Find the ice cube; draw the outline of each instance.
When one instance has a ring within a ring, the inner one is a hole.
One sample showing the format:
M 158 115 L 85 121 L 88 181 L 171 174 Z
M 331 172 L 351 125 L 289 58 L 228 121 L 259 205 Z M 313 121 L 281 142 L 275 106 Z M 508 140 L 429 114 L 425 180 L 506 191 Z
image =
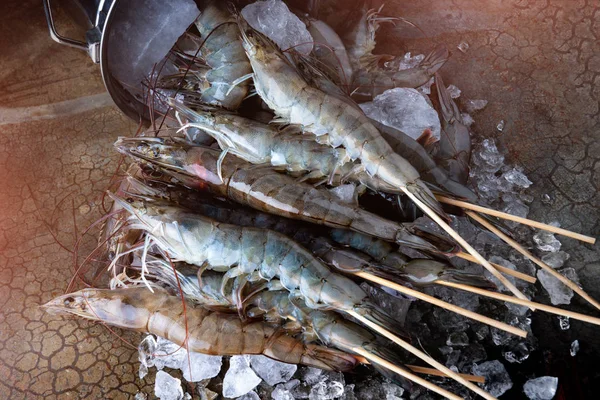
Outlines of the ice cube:
M 165 367 L 176 369 L 179 369 L 184 359 L 187 360 L 187 352 L 185 348 L 159 336 L 156 341 L 157 347 L 155 351 L 154 366 L 159 370 Z
M 563 316 L 558 316 L 559 324 L 561 330 L 568 330 L 570 327 L 570 321 L 569 317 Z
M 222 356 L 212 356 L 194 352 L 189 352 L 189 359 L 186 357 L 181 364 L 180 368 L 183 374 L 183 377 L 189 382 L 197 382 L 217 376 L 221 370 L 222 362 Z
M 243 8 L 241 13 L 245 20 L 255 29 L 267 36 L 277 44 L 281 50 L 293 49 L 298 52 L 307 55 L 311 53 L 313 48 L 313 39 L 305 25 L 296 15 L 291 12 L 283 1 L 279 0 L 267 0 L 252 3 Z
M 307 367 L 302 369 L 300 376 L 303 381 L 310 385 L 312 385 L 316 383 L 326 379 L 324 372 L 322 369 L 310 367 Z
M 180 368 L 183 361 L 187 356 L 187 352 L 184 348 L 161 337 L 154 338 L 152 335 L 147 335 L 138 347 L 138 357 L 140 361 L 140 369 L 139 374 L 141 379 L 145 376 L 149 367 L 156 367 L 159 371 L 166 367 L 176 369 Z
M 579 350 L 580 346 L 578 340 L 574 340 L 576 341 L 573 341 L 570 347 L 570 355 L 574 357 L 577 353 Z
M 423 54 L 416 55 L 413 57 L 409 51 L 404 56 L 400 57 L 396 57 L 392 60 L 385 63 L 385 67 L 389 69 L 402 70 L 413 68 L 417 66 L 422 62 L 425 57 Z
M 502 395 L 513 386 L 513 384 L 503 364 L 497 360 L 489 361 L 479 364 L 475 364 L 472 369 L 473 374 L 484 376 L 486 379 L 484 387 L 491 395 L 497 397 Z
M 296 400 L 292 392 L 293 389 L 300 385 L 300 382 L 297 378 L 292 380 L 285 383 L 279 384 L 275 387 L 271 394 L 271 398 L 274 400 Z
M 344 386 L 341 382 L 335 381 L 321 381 L 314 385 L 311 390 L 309 396 L 309 400 L 329 400 L 334 399 L 341 396 L 344 392 Z
M 178 39 L 196 19 L 200 13 L 194 0 L 174 0 L 167 2 L 160 0 L 147 0 L 142 3 L 144 7 L 127 7 L 120 9 L 119 22 L 110 33 L 110 41 L 121 45 L 109 46 L 110 51 L 108 55 L 110 72 L 128 88 L 141 89 L 141 83 L 144 78 L 149 75 L 155 64 L 159 62 L 166 56 Z M 135 20 L 135 23 L 127 22 Z
M 506 360 L 512 363 L 521 363 L 528 358 L 530 354 L 530 350 L 528 346 L 523 342 L 517 342 L 519 343 L 509 345 L 507 349 L 503 350 L 502 353 Z
M 474 99 L 469 99 L 466 103 L 466 109 L 468 113 L 473 113 L 482 109 L 485 108 L 489 101 L 485 100 L 479 99 L 472 100 Z
M 550 297 L 551 303 L 554 305 L 566 304 L 570 304 L 571 299 L 573 296 L 573 291 L 548 272 L 544 270 L 538 270 L 537 276 L 541 283 L 548 293 Z
M 279 385 L 272 391 L 271 396 L 272 400 L 295 400 L 295 398 L 290 391 L 290 390 L 284 388 Z
M 162 400 L 180 400 L 184 398 L 184 395 L 180 379 L 175 378 L 162 370 L 157 372 L 155 380 L 155 386 L 154 390 L 156 396 Z
M 241 396 L 247 393 L 256 387 L 261 381 L 261 380 L 250 367 L 250 361 L 249 357 L 245 355 L 239 356 L 232 356 L 230 360 L 230 366 L 223 380 L 223 396 L 226 397 L 233 398 Z
M 415 89 L 409 88 L 392 88 L 377 96 L 372 102 L 360 104 L 360 106 L 366 115 L 386 125 L 393 127 L 402 131 L 414 139 L 418 139 L 426 130 L 430 131 L 432 136 L 439 140 L 441 130 L 439 117 L 436 111 L 427 101 L 424 96 Z
M 397 385 L 391 383 L 384 382 L 382 385 L 383 391 L 385 395 L 385 400 L 399 400 L 403 394 L 404 393 L 404 389 Z
M 289 381 L 296 371 L 298 367 L 294 364 L 290 364 L 277 361 L 262 355 L 249 356 L 252 369 L 268 384 L 274 386 L 279 383 Z
M 452 99 L 455 99 L 461 96 L 461 90 L 457 87 L 454 85 L 452 84 L 447 87 L 447 89 L 449 94 Z
M 140 343 L 138 346 L 138 358 L 140 362 L 139 376 L 141 380 L 146 376 L 150 367 L 154 366 L 154 355 L 157 346 L 156 341 L 153 335 L 147 335 Z
M 244 395 L 237 398 L 236 400 L 261 400 L 259 396 L 256 392 L 252 391 L 250 391 Z
M 570 257 L 570 255 L 563 251 L 556 251 L 558 252 L 549 253 L 542 256 L 542 261 L 549 266 L 555 269 L 561 268 L 564 264 Z
M 489 259 L 490 262 L 497 264 L 509 269 L 516 271 L 516 266 L 509 261 L 501 257 L 493 255 Z M 494 283 L 500 290 L 504 291 L 508 291 L 508 289 L 493 275 L 488 271 L 484 270 L 484 275 L 487 279 Z M 511 276 L 506 276 L 507 280 L 511 282 L 512 284 L 516 284 L 515 278 Z
M 531 379 L 524 384 L 523 390 L 526 396 L 531 400 L 549 400 L 553 399 L 556 393 L 557 388 L 558 384 L 558 378 L 549 376 L 539 377 L 540 378 Z
M 561 242 L 556 239 L 553 233 L 546 231 L 542 230 L 538 232 L 532 237 L 534 241 L 537 245 L 538 249 L 549 252 L 558 252 L 561 247 Z
M 493 139 L 485 139 L 476 149 L 474 155 L 474 163 L 480 167 L 485 171 L 490 173 L 498 171 L 502 167 L 504 160 L 504 156 L 500 154 Z
M 500 120 L 497 125 L 496 128 L 499 132 L 502 132 L 504 130 L 505 126 L 505 122 L 504 120 Z
M 526 218 L 529 212 L 529 207 L 521 202 L 521 201 L 516 199 L 504 205 L 503 210 L 504 212 L 519 217 Z M 508 227 L 515 228 L 519 224 L 513 221 L 505 221 Z
M 446 341 L 446 345 L 451 346 L 463 347 L 468 345 L 469 343 L 469 339 L 466 333 L 464 332 L 452 332 L 448 337 Z
M 502 175 L 505 180 L 514 185 L 523 188 L 528 188 L 532 183 L 522 171 L 516 168 L 513 168 L 506 172 Z
M 466 41 L 463 41 L 457 45 L 457 47 L 461 52 L 466 53 L 468 50 L 470 46 L 469 45 Z
M 471 115 L 463 112 L 462 114 L 461 112 L 461 117 L 463 124 L 469 127 L 475 122 Z

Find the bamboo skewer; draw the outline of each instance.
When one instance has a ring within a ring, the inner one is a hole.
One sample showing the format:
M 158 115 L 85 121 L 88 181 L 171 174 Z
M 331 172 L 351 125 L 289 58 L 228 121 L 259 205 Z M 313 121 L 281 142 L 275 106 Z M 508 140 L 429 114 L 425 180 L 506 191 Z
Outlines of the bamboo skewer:
M 407 364 L 405 366 L 414 372 L 427 375 L 443 377 L 447 377 L 437 369 Z M 459 373 L 460 376 L 471 382 L 480 383 L 485 383 L 485 377 L 483 376 Z M 366 365 L 371 364 L 364 356 L 355 356 L 359 361 L 359 362 Z
M 575 312 L 527 300 L 518 299 L 512 296 L 482 289 L 463 284 L 455 283 L 453 282 L 441 281 L 436 284 L 466 291 L 498 300 L 504 301 L 523 306 L 529 307 L 533 307 L 542 311 L 571 318 L 577 320 L 600 326 L 600 318 L 598 318 Z
M 374 364 L 380 365 L 412 381 L 449 399 L 456 400 L 465 400 L 460 397 L 408 371 L 393 364 L 382 358 L 368 352 L 361 347 L 352 348 L 352 351 L 369 360 Z
M 429 207 L 420 200 L 405 187 L 402 189 L 408 197 L 443 229 L 469 253 L 494 276 L 508 289 L 516 296 L 522 299 L 527 299 L 525 295 L 522 293 L 484 258 L 467 242 L 453 229 L 444 221 Z
M 429 375 L 435 376 L 446 377 L 445 375 L 436 369 L 418 366 L 412 365 L 405 365 L 414 372 Z M 459 375 L 469 381 L 477 383 L 485 383 L 485 377 L 476 375 L 465 374 L 459 373 Z
M 564 229 L 517 216 L 473 204 L 439 195 L 435 196 L 440 202 L 471 210 L 509 220 L 540 229 L 552 232 L 591 244 L 595 244 L 596 240 L 595 238 Z
M 365 272 L 356 272 L 354 275 L 370 281 L 390 288 L 402 293 L 430 303 L 469 318 L 496 328 L 513 334 L 523 338 L 527 336 L 527 332 L 518 328 L 505 323 L 457 306 L 420 292 Z
M 423 352 L 395 335 L 367 319 L 363 316 L 354 311 L 347 311 L 347 313 L 359 321 L 387 338 L 414 355 L 446 375 L 447 376 L 462 384 L 469 389 L 486 399 L 491 400 L 497 400 L 497 399 L 473 383 L 460 376 L 459 374 L 451 370 Z M 365 357 L 367 355 L 359 353 L 359 354 Z
M 504 274 L 509 275 L 521 280 L 534 284 L 537 282 L 537 278 L 502 266 L 498 264 L 490 262 L 492 266 Z M 474 257 L 467 253 L 460 252 L 453 255 L 465 260 L 477 263 L 477 261 Z
M 581 288 L 576 284 L 549 266 L 533 255 L 514 240 L 504 234 L 487 221 L 472 211 L 466 211 L 467 215 L 482 225 L 495 234 L 520 253 L 549 273 L 586 300 L 595 307 L 600 310 L 600 304 L 590 296 Z

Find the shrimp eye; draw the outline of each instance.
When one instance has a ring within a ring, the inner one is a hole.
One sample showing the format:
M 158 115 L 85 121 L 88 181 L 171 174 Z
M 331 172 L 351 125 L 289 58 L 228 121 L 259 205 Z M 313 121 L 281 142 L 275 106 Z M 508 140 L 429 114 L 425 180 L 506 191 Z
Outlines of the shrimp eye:
M 75 299 L 72 297 L 67 297 L 64 301 L 64 306 L 68 307 L 72 305 L 71 304 L 75 302 Z
M 153 155 L 154 157 L 158 157 L 160 154 L 160 152 L 158 148 L 153 148 Z

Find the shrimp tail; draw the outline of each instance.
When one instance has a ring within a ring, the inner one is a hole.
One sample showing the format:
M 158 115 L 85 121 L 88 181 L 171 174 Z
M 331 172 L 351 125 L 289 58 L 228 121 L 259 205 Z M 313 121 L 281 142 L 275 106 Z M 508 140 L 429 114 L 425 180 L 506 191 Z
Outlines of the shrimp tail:
M 354 356 L 342 351 L 315 344 L 306 344 L 306 350 L 301 359 L 301 363 L 305 365 L 327 370 L 347 372 L 353 369 L 358 364 L 358 360 Z
M 363 348 L 370 353 L 375 355 L 391 363 L 408 372 L 411 372 L 403 365 L 406 361 L 402 356 L 402 355 L 392 350 L 383 343 L 379 342 L 366 344 Z M 412 387 L 412 383 L 408 380 L 404 378 L 384 367 L 377 364 L 378 363 L 370 362 L 373 368 L 382 375 L 409 391 Z
M 412 225 L 409 232 L 419 237 L 419 238 L 423 239 L 427 246 L 420 246 L 418 249 L 439 254 L 451 254 L 461 251 L 460 246 L 453 240 L 432 231 L 422 226 Z M 398 244 L 403 244 L 401 240 L 397 240 Z
M 451 179 L 447 179 L 444 183 L 444 188 L 448 191 L 450 195 L 454 197 L 458 196 L 470 202 L 477 203 L 479 199 L 477 195 L 467 187 L 464 185 Z
M 434 50 L 427 55 L 420 64 L 419 67 L 426 69 L 428 74 L 431 75 L 435 74 L 447 61 L 449 58 L 450 54 L 447 47 L 442 44 L 437 46 Z
M 430 208 L 443 219 L 450 223 L 450 219 L 444 211 L 441 204 L 438 202 L 433 194 L 424 182 L 420 180 L 415 181 L 417 182 L 410 183 L 406 185 L 406 189 L 413 195 Z
M 408 333 L 400 323 L 389 316 L 372 303 L 365 303 L 354 308 L 354 311 L 369 321 L 402 338 L 409 340 L 410 336 Z
M 496 285 L 492 282 L 488 280 L 483 276 L 476 274 L 469 273 L 464 271 L 455 269 L 451 269 L 444 272 L 439 278 L 444 281 L 468 285 L 488 290 L 493 290 L 497 289 Z

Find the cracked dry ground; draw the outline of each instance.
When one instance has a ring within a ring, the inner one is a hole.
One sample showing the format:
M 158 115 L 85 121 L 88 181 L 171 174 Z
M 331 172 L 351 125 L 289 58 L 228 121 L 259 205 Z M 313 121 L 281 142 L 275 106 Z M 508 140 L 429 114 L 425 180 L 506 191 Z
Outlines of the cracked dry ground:
M 62 293 L 73 274 L 73 256 L 56 242 L 49 229 L 71 250 L 76 236 L 101 215 L 98 204 L 119 159 L 110 147 L 117 136 L 131 134 L 136 128 L 113 107 L 103 107 L 75 115 L 0 125 L 0 291 L 0 399 L 43 398 L 128 398 L 140 390 L 151 394 L 154 378 L 137 379 L 137 353 L 99 325 L 44 314 L 37 306 Z M 430 38 L 411 37 L 410 29 L 392 33 L 401 40 L 381 44 L 382 51 L 397 53 L 408 50 L 425 52 L 435 43 L 446 43 L 452 50 L 463 40 L 471 45 L 466 55 L 456 50 L 443 72 L 446 83 L 458 85 L 465 97 L 490 100 L 487 109 L 475 115 L 475 137 L 494 136 L 509 154 L 509 161 L 521 165 L 534 184 L 535 199 L 531 207 L 531 217 L 545 222 L 559 221 L 563 227 L 599 237 L 598 218 L 600 174 L 598 134 L 600 87 L 600 8 L 595 1 L 544 1 L 492 0 L 484 3 L 476 0 L 424 0 L 387 3 L 386 14 L 406 16 L 426 31 Z M 39 1 L 3 2 L 0 29 L 0 118 L 8 108 L 37 106 L 101 93 L 103 89 L 98 68 L 83 54 L 50 41 Z M 593 398 L 593 382 L 600 378 L 599 368 L 590 361 L 598 358 L 600 339 L 595 327 L 572 321 L 570 331 L 559 331 L 557 318 L 538 313 L 533 316 L 533 329 L 541 347 L 523 367 L 531 374 L 560 376 L 564 398 Z M 562 238 L 563 248 L 572 255 L 568 265 L 576 268 L 586 291 L 600 299 L 599 248 Z M 512 375 L 516 386 L 503 397 L 520 398 L 523 380 Z M 569 309 L 592 314 L 591 309 L 575 296 Z M 575 359 L 567 356 L 570 342 L 578 338 L 582 349 Z M 82 243 L 81 254 L 93 247 L 92 237 Z M 499 120 L 506 120 L 506 127 L 501 134 L 494 129 Z M 551 205 L 540 202 L 546 192 L 554 198 Z M 541 289 L 538 301 L 549 302 Z M 125 334 L 125 338 L 135 341 L 135 335 Z

